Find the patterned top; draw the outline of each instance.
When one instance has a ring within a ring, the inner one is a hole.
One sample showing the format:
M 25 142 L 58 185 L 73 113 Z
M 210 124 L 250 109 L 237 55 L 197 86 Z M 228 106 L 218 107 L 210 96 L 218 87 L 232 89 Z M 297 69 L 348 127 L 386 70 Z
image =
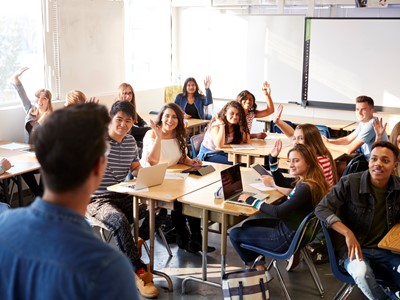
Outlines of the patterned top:
M 249 131 L 250 133 L 251 131 L 251 129 L 253 121 L 255 117 L 255 113 L 256 112 L 253 111 L 249 112 L 246 116 L 246 120 Z
M 137 145 L 135 139 L 131 135 L 127 134 L 123 139 L 121 143 L 119 143 L 111 138 L 112 137 L 107 137 L 107 141 L 109 142 L 110 146 L 110 152 L 107 158 L 108 158 L 107 165 L 104 176 L 102 180 L 98 189 L 93 193 L 93 197 L 102 196 L 109 194 L 113 194 L 114 192 L 107 191 L 107 187 L 121 182 L 125 181 L 127 175 L 130 170 L 131 163 L 139 161 L 139 157 Z
M 329 185 L 329 189 L 331 189 L 334 185 L 334 176 L 332 170 L 331 164 L 329 158 L 326 156 L 317 156 L 317 159 L 322 169 L 326 179 Z

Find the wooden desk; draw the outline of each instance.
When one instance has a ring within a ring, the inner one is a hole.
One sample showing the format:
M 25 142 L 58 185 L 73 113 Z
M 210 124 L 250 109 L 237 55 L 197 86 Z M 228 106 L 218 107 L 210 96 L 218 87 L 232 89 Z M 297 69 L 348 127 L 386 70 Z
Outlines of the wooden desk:
M 399 223 L 395 225 L 394 225 L 391 229 L 385 236 L 378 244 L 379 249 L 380 248 L 389 250 L 395 253 L 400 254 L 400 223 Z
M 188 194 L 178 198 L 178 201 L 182 203 L 184 214 L 202 219 L 203 237 L 202 252 L 202 278 L 192 277 L 185 278 L 182 283 L 182 293 L 185 293 L 185 286 L 188 281 L 195 281 L 207 284 L 212 286 L 221 287 L 218 283 L 207 281 L 207 257 L 208 235 L 208 221 L 210 220 L 221 224 L 221 276 L 225 273 L 227 240 L 227 229 L 237 224 L 248 217 L 258 213 L 258 210 L 253 207 L 229 203 L 224 203 L 223 199 L 215 198 L 214 193 L 222 183 L 218 182 L 201 189 L 193 193 Z M 251 168 L 241 168 L 241 172 L 245 191 L 252 191 L 260 194 L 267 193 L 271 196 L 264 201 L 271 204 L 281 200 L 284 196 L 276 190 L 272 191 L 264 192 L 259 191 L 248 184 L 258 182 L 259 174 Z
M 249 145 L 253 146 L 256 149 L 236 149 L 230 145 L 227 145 L 223 147 L 218 149 L 223 151 L 228 154 L 228 160 L 232 162 L 233 164 L 240 163 L 246 164 L 246 167 L 250 167 L 251 164 L 256 163 L 264 164 L 265 157 L 269 155 L 275 143 L 276 139 L 281 139 L 283 143 L 283 147 L 288 147 L 292 145 L 292 141 L 283 134 L 274 134 L 270 133 L 265 140 L 259 139 L 251 139 Z
M 192 118 L 186 119 L 187 121 L 187 127 L 189 131 L 189 136 L 193 136 L 194 135 L 202 132 L 202 130 L 203 126 L 209 123 L 209 120 L 198 119 Z M 150 114 L 140 114 L 142 113 L 138 114 L 149 124 L 150 122 L 150 120 L 155 120 L 157 116 L 158 115 Z
M 37 160 L 33 152 L 21 151 L 28 149 L 30 145 L 19 143 L 12 143 L 5 141 L 0 141 L 0 158 L 5 158 L 9 160 L 12 166 L 8 171 L 0 175 L 0 180 L 2 184 L 7 203 L 10 203 L 10 198 L 8 188 L 9 180 L 14 178 L 17 185 L 18 191 L 19 206 L 23 206 L 23 196 L 21 175 L 26 173 L 40 169 L 40 165 Z M 17 149 L 7 149 L 11 145 L 16 146 Z
M 163 277 L 167 280 L 170 290 L 173 290 L 172 282 L 170 278 L 167 274 L 153 270 L 154 262 L 154 248 L 155 226 L 155 207 L 163 207 L 169 209 L 174 209 L 174 201 L 178 198 L 214 183 L 220 180 L 220 172 L 230 166 L 228 165 L 204 162 L 204 165 L 211 165 L 217 170 L 204 176 L 190 175 L 184 180 L 174 179 L 165 179 L 161 185 L 155 186 L 148 189 L 140 191 L 130 190 L 126 188 L 127 183 L 125 182 L 108 187 L 108 190 L 119 193 L 129 194 L 133 196 L 134 218 L 135 225 L 134 228 L 136 242 L 138 238 L 139 224 L 139 215 L 138 204 L 141 199 L 148 202 L 149 212 L 150 253 L 149 257 L 151 270 L 155 274 Z M 168 172 L 180 172 L 190 167 L 182 165 L 176 165 L 169 168 Z M 127 182 L 135 182 L 135 180 Z

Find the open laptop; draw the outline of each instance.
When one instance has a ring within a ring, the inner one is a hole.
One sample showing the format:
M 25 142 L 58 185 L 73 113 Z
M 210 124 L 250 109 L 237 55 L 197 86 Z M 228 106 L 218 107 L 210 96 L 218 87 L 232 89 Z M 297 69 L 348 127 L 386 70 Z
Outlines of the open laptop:
M 166 171 L 168 166 L 168 163 L 162 163 L 156 165 L 144 168 L 140 168 L 138 172 L 137 178 L 135 184 L 134 182 L 132 186 L 129 187 L 134 187 L 135 190 L 138 190 L 143 189 L 162 184 L 164 180 Z
M 221 175 L 222 189 L 224 197 L 224 201 L 249 206 L 246 202 L 242 202 L 238 200 L 240 195 L 244 193 L 252 195 L 256 195 L 256 193 L 251 192 L 243 191 L 243 186 L 240 168 L 240 164 L 237 164 L 222 171 L 221 170 Z M 267 194 L 263 195 L 257 194 L 257 198 L 263 199 L 269 196 Z

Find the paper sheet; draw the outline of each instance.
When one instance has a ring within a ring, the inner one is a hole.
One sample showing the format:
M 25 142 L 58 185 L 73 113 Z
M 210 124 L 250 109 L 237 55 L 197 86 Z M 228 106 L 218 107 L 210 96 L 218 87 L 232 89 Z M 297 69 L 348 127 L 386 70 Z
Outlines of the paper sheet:
M 189 173 L 179 173 L 171 172 L 167 172 L 164 179 L 168 179 L 181 180 L 185 180 L 189 175 Z
M 258 183 L 254 183 L 248 184 L 251 186 L 257 189 L 257 190 L 264 191 L 270 191 L 275 190 L 277 189 L 273 187 L 269 187 L 265 186 L 262 182 L 256 182 Z
M 10 144 L 6 144 L 0 145 L 0 149 L 1 148 L 9 150 L 17 150 L 28 149 L 29 147 L 29 145 L 17 143 L 8 143 Z

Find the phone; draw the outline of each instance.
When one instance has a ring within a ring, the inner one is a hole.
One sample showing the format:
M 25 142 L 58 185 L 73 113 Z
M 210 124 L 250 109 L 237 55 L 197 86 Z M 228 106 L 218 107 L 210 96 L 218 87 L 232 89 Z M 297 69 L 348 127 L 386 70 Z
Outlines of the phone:
M 261 175 L 267 175 L 272 176 L 271 172 L 270 172 L 263 167 L 263 166 L 258 163 L 255 163 L 250 166 Z

